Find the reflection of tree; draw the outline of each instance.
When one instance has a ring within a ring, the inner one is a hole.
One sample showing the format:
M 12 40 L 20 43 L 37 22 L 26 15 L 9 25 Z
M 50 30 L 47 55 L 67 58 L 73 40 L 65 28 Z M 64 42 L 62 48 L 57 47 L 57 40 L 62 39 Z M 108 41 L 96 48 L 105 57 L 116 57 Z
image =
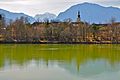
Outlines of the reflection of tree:
M 81 64 L 85 63 L 90 60 L 95 61 L 101 59 L 103 59 L 107 61 L 112 65 L 120 61 L 120 57 L 119 59 L 120 54 L 118 52 L 120 51 L 115 49 L 118 49 L 119 45 L 0 45 L 0 67 L 4 67 L 4 66 L 6 59 L 9 61 L 10 65 L 15 64 L 13 63 L 17 64 L 22 65 L 32 60 L 34 60 L 38 61 L 42 60 L 46 62 L 46 64 L 49 64 L 50 61 L 57 61 L 59 63 L 67 63 L 72 64 L 70 63 L 74 60 L 76 62 L 76 66 L 78 69 L 79 70 Z

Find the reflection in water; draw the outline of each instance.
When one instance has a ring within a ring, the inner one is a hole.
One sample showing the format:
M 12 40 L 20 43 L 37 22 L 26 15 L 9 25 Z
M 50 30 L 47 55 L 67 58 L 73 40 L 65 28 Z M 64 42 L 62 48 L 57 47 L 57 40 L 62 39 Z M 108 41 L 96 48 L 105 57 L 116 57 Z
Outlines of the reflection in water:
M 64 76 L 66 77 L 61 80 L 71 79 L 72 80 L 74 79 L 69 77 L 66 78 L 67 74 L 70 73 L 71 73 L 70 75 L 78 76 L 77 75 L 84 77 L 93 77 L 93 78 L 89 79 L 89 80 L 94 80 L 95 77 L 95 80 L 97 80 L 101 80 L 97 78 L 98 76 L 97 74 L 105 73 L 103 74 L 101 75 L 108 74 L 108 76 L 111 71 L 114 75 L 115 74 L 114 72 L 120 71 L 120 57 L 119 59 L 120 53 L 119 54 L 120 48 L 120 46 L 118 45 L 65 45 L 61 44 L 57 45 L 58 44 L 51 45 L 53 44 L 45 45 L 47 44 L 37 45 L 29 44 L 25 45 L 23 44 L 17 45 L 0 45 L 0 71 L 7 70 L 8 67 L 10 67 L 14 69 L 18 69 L 16 68 L 19 67 L 22 69 L 26 69 L 24 71 L 32 66 L 34 66 L 35 71 L 34 69 L 33 73 L 36 74 L 37 72 L 40 74 L 39 70 L 43 70 L 42 74 L 43 73 L 46 74 L 46 73 L 50 73 L 50 71 L 55 75 L 59 67 L 59 73 L 64 74 Z M 120 79 L 119 77 L 118 77 L 120 73 L 116 74 L 116 76 L 113 76 L 117 79 Z M 53 69 L 51 70 L 44 71 L 44 69 Z M 64 70 L 66 70 L 69 72 L 65 74 Z M 54 77 L 54 80 L 57 79 L 57 80 L 59 79 Z M 77 76 L 76 78 L 74 76 L 75 80 L 77 80 Z M 88 80 L 87 78 L 82 80 Z M 102 80 L 107 80 L 106 78 Z M 62 70 L 64 71 L 62 73 L 61 69 Z M 51 79 L 47 79 L 45 80 L 49 80 Z M 78 80 L 81 79 L 80 77 Z M 14 80 L 16 80 L 15 77 Z M 34 76 L 35 79 L 35 74 Z M 112 75 L 111 73 L 110 75 Z M 45 75 L 47 76 L 49 75 Z M 112 79 L 111 77 L 110 79 Z M 38 80 L 40 80 L 39 78 Z

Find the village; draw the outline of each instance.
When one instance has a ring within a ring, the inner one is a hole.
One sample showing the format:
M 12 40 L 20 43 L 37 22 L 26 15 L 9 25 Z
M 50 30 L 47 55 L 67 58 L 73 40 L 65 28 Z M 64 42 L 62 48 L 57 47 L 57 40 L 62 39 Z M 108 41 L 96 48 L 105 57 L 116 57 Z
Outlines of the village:
M 120 23 L 115 21 L 113 18 L 110 23 L 106 24 L 90 24 L 86 22 L 81 21 L 81 18 L 79 10 L 76 15 L 76 22 L 72 22 L 71 19 L 66 19 L 65 21 L 61 22 L 55 21 L 51 21 L 47 20 L 43 22 L 35 22 L 31 24 L 28 22 L 26 18 L 22 17 L 19 19 L 14 20 L 16 21 L 10 21 L 9 24 L 6 24 L 4 18 L 1 14 L 0 17 L 0 43 L 96 43 L 100 44 L 105 43 L 109 44 L 114 43 L 120 43 Z

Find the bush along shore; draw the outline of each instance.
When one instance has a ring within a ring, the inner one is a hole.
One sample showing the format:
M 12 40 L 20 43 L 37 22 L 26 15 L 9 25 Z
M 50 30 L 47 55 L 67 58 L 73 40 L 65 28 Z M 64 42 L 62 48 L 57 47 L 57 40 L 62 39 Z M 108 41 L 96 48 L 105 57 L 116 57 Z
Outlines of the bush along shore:
M 0 44 L 120 44 L 120 42 L 111 42 L 113 43 L 105 42 L 0 42 Z
M 11 44 L 15 43 L 22 44 L 24 43 L 29 44 L 27 43 L 32 44 L 30 43 L 35 44 L 119 44 L 120 42 L 120 23 L 113 20 L 111 20 L 111 22 L 107 24 L 88 24 L 90 23 L 80 21 L 79 16 L 76 22 L 73 22 L 69 19 L 65 20 L 64 22 L 56 21 L 50 21 L 46 20 L 43 22 L 35 22 L 31 24 L 28 22 L 27 18 L 22 17 L 19 19 L 14 20 L 16 21 L 10 21 L 9 23 L 5 23 L 5 21 L 3 17 L 0 17 L 0 43 L 3 44 Z

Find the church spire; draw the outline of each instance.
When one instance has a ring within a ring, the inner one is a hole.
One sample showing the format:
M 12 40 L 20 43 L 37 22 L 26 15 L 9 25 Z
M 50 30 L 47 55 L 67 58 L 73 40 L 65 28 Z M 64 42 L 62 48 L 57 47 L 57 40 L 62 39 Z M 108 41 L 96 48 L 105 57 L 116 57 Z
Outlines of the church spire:
M 0 20 L 2 20 L 2 15 L 0 13 Z
M 80 16 L 80 11 L 78 11 L 77 18 L 77 22 L 80 22 L 81 21 Z

